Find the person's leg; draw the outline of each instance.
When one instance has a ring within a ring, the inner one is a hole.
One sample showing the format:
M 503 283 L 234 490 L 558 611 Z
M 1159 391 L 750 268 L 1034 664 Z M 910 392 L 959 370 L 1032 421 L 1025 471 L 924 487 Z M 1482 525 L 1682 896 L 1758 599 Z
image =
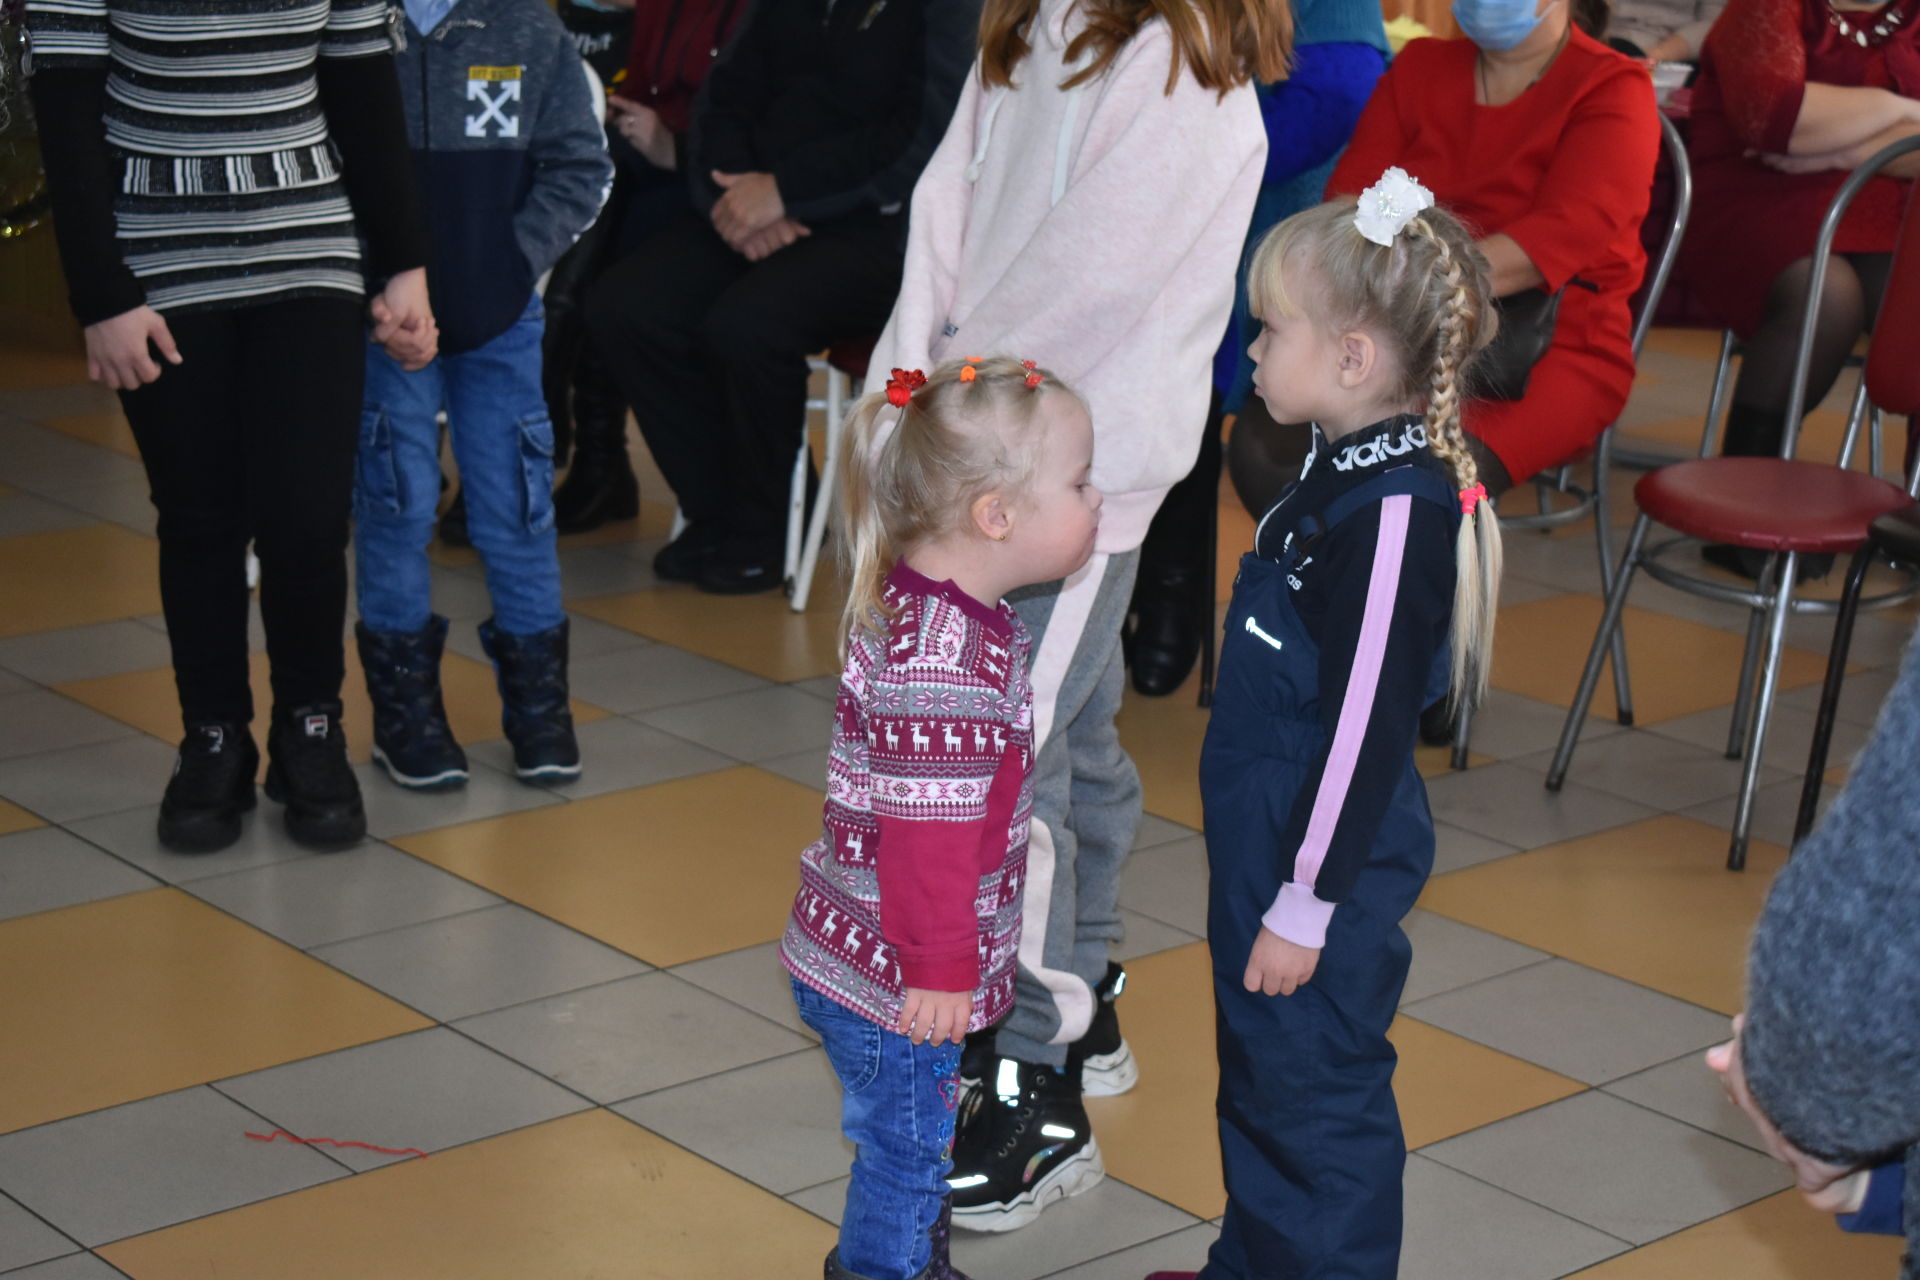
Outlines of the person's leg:
M 820 226 L 814 233 L 757 264 L 724 291 L 708 312 L 702 332 L 704 363 L 717 377 L 719 428 L 716 438 L 726 456 L 724 510 L 730 538 L 700 582 L 709 591 L 749 591 L 779 586 L 790 477 L 803 428 L 808 375 L 807 356 L 838 340 L 881 330 L 899 289 L 901 257 L 892 220 L 873 218 Z
M 1721 447 L 1724 456 L 1772 456 L 1779 452 L 1789 411 L 1788 403 L 1814 260 L 1810 257 L 1791 264 L 1773 283 L 1760 327 L 1746 342 Z M 1818 310 L 1803 413 L 1826 397 L 1876 308 L 1854 260 L 1838 256 L 1830 259 Z
M 568 623 L 563 610 L 552 497 L 552 433 L 537 379 L 543 316 L 539 298 L 532 298 L 517 324 L 480 348 L 446 359 L 450 433 L 468 501 L 470 535 L 484 562 L 495 615 L 480 627 L 483 644 L 496 665 L 506 735 L 513 747 L 517 775 L 527 781 L 564 781 L 579 776 L 581 765 L 568 699 Z
M 827 1274 L 835 1280 L 913 1280 L 945 1257 L 936 1256 L 945 1239 L 939 1237 L 958 1096 L 959 1047 L 951 1044 L 915 1046 L 906 1036 L 884 1029 L 795 981 L 794 996 L 802 1018 L 819 1036 L 844 1092 L 842 1128 L 857 1150 L 837 1249 L 828 1261 Z
M 1183 683 L 1197 659 L 1203 639 L 1202 613 L 1207 584 L 1207 559 L 1216 553 L 1211 536 L 1213 506 L 1218 503 L 1222 455 L 1222 396 L 1214 390 L 1198 457 L 1190 473 L 1171 488 L 1153 520 L 1141 549 L 1140 569 L 1131 604 L 1135 617 L 1130 656 L 1134 688 L 1152 697 L 1170 694 Z

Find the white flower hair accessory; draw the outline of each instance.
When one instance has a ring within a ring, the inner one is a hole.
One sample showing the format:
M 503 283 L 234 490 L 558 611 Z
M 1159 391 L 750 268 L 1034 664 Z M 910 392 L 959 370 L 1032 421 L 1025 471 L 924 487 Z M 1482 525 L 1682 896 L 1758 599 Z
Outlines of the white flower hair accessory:
M 1354 219 L 1355 226 L 1366 239 L 1381 246 L 1391 246 L 1395 238 L 1416 215 L 1435 205 L 1434 194 L 1404 170 L 1396 166 L 1387 169 L 1377 181 L 1360 196 Z

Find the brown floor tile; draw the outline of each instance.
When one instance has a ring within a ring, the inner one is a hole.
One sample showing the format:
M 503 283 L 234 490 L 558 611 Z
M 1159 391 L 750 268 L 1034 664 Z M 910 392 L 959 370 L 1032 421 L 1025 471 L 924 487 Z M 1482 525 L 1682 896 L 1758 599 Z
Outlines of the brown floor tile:
M 798 854 L 819 833 L 822 794 L 757 769 L 741 767 L 395 839 L 394 845 L 655 966 L 669 966 L 775 940 L 781 935 L 798 883 Z
M 87 382 L 87 366 L 85 356 L 77 351 L 56 350 L 10 342 L 0 347 L 0 391 L 35 389 L 65 386 Z
M 180 711 L 171 668 L 164 668 L 79 681 L 57 686 L 58 690 L 86 705 L 169 742 L 179 739 Z M 455 737 L 466 744 L 501 739 L 500 705 L 492 669 L 487 665 L 451 652 L 443 656 L 441 672 L 444 700 Z M 349 642 L 346 655 L 347 674 L 343 688 L 344 724 L 349 737 L 349 757 L 357 763 L 371 759 L 372 713 L 357 653 Z M 273 704 L 267 655 L 256 652 L 250 655 L 257 738 L 264 749 L 267 716 Z M 608 712 L 575 699 L 571 704 L 576 723 L 583 724 L 606 718 Z
M 0 925 L 0 1047 L 0 1133 L 423 1028 L 428 1021 L 345 975 L 174 889 L 160 889 L 16 919 Z
M 569 605 L 577 612 L 782 683 L 840 672 L 840 599 L 823 571 L 806 614 L 793 614 L 784 595 L 774 592 L 745 597 L 715 596 L 682 586 L 576 600 Z
M 93 525 L 84 527 L 6 539 L 6 554 L 0 557 L 0 599 L 8 602 L 0 614 L 0 636 L 10 636 L 154 614 L 160 610 L 156 542 L 114 525 Z
M 1415 1149 L 1577 1093 L 1586 1087 L 1578 1082 L 1403 1015 L 1395 1023 L 1389 1035 L 1401 1055 L 1393 1084 L 1409 1149 Z
M 1831 1217 L 1813 1212 L 1797 1193 L 1789 1190 L 1576 1273 L 1583 1280 L 1699 1280 L 1703 1277 L 1736 1277 L 1740 1280 L 1833 1280 L 1837 1277 L 1890 1277 L 1898 1273 L 1902 1244 L 1898 1238 L 1851 1235 L 1838 1231 Z
M 39 817 L 0 798 L 0 835 L 5 835 L 40 827 L 46 825 Z
M 674 515 L 674 506 L 643 499 L 640 515 L 636 519 L 610 522 L 591 532 L 560 535 L 558 542 L 559 550 L 591 546 L 615 546 L 665 537 L 670 531 Z M 429 546 L 428 556 L 435 564 L 447 567 L 479 566 L 482 562 L 477 551 L 470 547 L 460 548 L 449 547 L 436 538 Z
M 112 450 L 127 457 L 135 458 L 139 456 L 138 447 L 130 427 L 122 414 L 114 412 L 51 416 L 40 421 L 42 425 L 84 442 Z
M 1203 822 L 1198 777 L 1199 756 L 1210 713 L 1197 706 L 1198 674 L 1194 675 L 1178 690 L 1164 697 L 1150 698 L 1139 694 L 1128 685 L 1117 721 L 1122 742 L 1140 772 L 1148 812 L 1197 829 Z
M 1424 908 L 1728 1015 L 1741 1009 L 1747 938 L 1785 853 L 1775 845 L 1754 841 L 1747 871 L 1733 874 L 1725 869 L 1727 838 L 1725 830 L 1676 816 L 1662 816 L 1435 878 L 1420 899 Z
M 1733 703 L 1743 649 L 1741 636 L 1628 605 L 1624 619 L 1636 722 L 1643 726 Z M 1570 706 L 1604 605 L 1593 596 L 1568 594 L 1500 610 L 1491 682 L 1499 688 L 1565 707 Z M 1825 656 L 1789 647 L 1783 650 L 1779 688 L 1783 690 L 1817 682 L 1824 676 Z M 1611 718 L 1615 713 L 1610 673 L 1604 667 L 1590 715 Z
M 178 1280 L 213 1275 L 325 1280 L 347 1275 L 367 1280 L 527 1280 L 531 1277 L 617 1276 L 625 1280 L 797 1276 L 817 1270 L 837 1234 L 823 1221 L 606 1111 L 591 1111 L 110 1245 L 99 1253 L 136 1280 Z
M 1649 332 L 1646 344 L 1647 350 L 1668 354 L 1695 358 L 1705 362 L 1704 377 L 1710 380 L 1713 364 L 1717 361 L 1723 332 L 1713 328 L 1680 328 L 1658 327 Z

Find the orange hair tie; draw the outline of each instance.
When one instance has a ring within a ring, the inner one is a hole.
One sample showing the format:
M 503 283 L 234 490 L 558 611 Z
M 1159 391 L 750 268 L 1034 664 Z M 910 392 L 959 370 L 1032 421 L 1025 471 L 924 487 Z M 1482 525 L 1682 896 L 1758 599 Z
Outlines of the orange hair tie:
M 961 382 L 971 382 L 977 379 L 977 370 L 969 363 L 959 371 L 958 377 Z

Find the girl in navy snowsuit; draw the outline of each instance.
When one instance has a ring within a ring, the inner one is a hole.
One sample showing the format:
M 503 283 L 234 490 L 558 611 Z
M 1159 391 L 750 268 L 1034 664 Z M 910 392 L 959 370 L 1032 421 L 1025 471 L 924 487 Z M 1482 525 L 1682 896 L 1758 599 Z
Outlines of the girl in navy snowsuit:
M 1411 958 L 1402 927 L 1433 865 L 1434 828 L 1414 755 L 1419 712 L 1451 690 L 1461 700 L 1482 690 L 1500 561 L 1497 526 L 1459 425 L 1464 371 L 1495 328 L 1487 265 L 1464 228 L 1397 168 L 1361 197 L 1323 205 L 1282 222 L 1262 241 L 1250 268 L 1250 299 L 1265 328 L 1252 345 L 1256 389 L 1279 422 L 1312 422 L 1313 449 L 1300 478 L 1264 517 L 1236 576 L 1215 707 L 1200 766 L 1211 877 L 1209 921 L 1221 1072 L 1218 1113 L 1229 1208 L 1204 1274 L 1207 1280 L 1394 1280 L 1399 1256 L 1404 1139 L 1390 1084 L 1396 1055 L 1387 1037 Z

